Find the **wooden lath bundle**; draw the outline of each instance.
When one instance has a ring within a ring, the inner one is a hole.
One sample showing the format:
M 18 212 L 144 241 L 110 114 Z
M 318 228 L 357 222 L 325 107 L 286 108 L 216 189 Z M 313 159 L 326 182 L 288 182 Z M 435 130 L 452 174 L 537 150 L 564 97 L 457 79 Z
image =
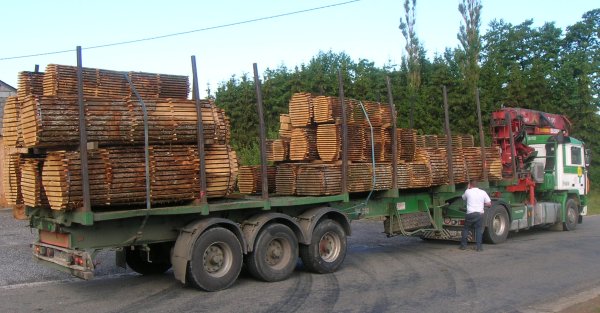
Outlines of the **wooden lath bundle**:
M 421 135 L 416 135 L 415 138 L 415 147 L 418 148 L 425 148 L 426 146 L 426 141 L 425 136 Z
M 467 180 L 481 180 L 483 173 L 483 161 L 481 155 L 481 149 L 478 147 L 463 147 L 463 152 L 465 160 L 467 171 Z
M 30 148 L 37 147 L 73 146 L 79 144 L 78 102 L 76 97 L 65 97 L 29 96 L 23 101 L 20 128 L 22 129 L 25 146 Z M 101 145 L 112 144 L 135 145 L 144 144 L 144 129 L 142 109 L 137 101 L 113 101 L 95 98 L 89 98 L 85 100 L 86 126 L 88 141 L 97 142 Z M 157 102 L 145 102 L 148 112 L 149 140 L 151 144 L 185 144 L 197 142 L 196 108 L 195 102 L 190 100 L 164 99 Z M 202 116 L 204 127 L 205 144 L 225 144 L 229 135 L 228 122 L 222 109 L 216 107 L 211 101 L 202 100 Z
M 279 139 L 273 140 L 267 140 L 266 144 L 267 160 L 273 162 L 280 162 L 284 161 L 289 160 L 289 156 L 290 144 L 289 140 Z
M 397 164 L 397 180 L 398 188 L 401 189 L 408 189 L 410 185 L 410 172 L 408 163 L 407 163 L 402 162 Z
M 488 176 L 489 181 L 493 181 L 502 180 L 502 171 L 501 152 L 499 147 L 493 146 L 491 147 L 486 147 L 484 148 L 486 156 Z
M 124 205 L 145 204 L 146 198 L 144 147 L 111 147 L 89 150 L 88 159 L 91 206 Z M 153 146 L 149 147 L 150 161 L 151 200 L 152 204 L 183 202 L 198 199 L 200 194 L 199 173 L 199 160 L 197 148 L 193 146 Z M 67 210 L 80 207 L 82 202 L 81 167 L 80 156 L 77 151 L 57 151 L 48 153 L 44 163 L 41 178 L 51 208 L 57 210 Z M 224 196 L 234 190 L 237 174 L 237 159 L 230 147 L 223 145 L 212 145 L 205 148 L 206 165 L 207 194 L 209 198 Z
M 427 154 L 429 159 L 429 163 L 431 168 L 432 178 L 432 185 L 438 186 L 440 185 L 444 185 L 448 183 L 448 165 L 447 158 L 446 149 L 442 148 L 425 148 L 424 150 Z
M 304 164 L 299 166 L 296 183 L 296 194 L 305 196 L 332 195 L 341 193 L 341 166 L 332 164 Z
M 21 189 L 23 197 L 23 203 L 28 206 L 37 207 L 49 207 L 48 200 L 42 182 L 41 168 L 44 163 L 44 159 L 37 157 L 35 158 L 25 158 L 23 161 L 21 171 Z
M 436 135 L 437 137 L 438 147 L 441 148 L 447 149 L 447 142 L 448 144 L 447 136 L 445 135 Z
M 424 135 L 425 139 L 425 147 L 428 148 L 446 148 L 443 146 L 439 146 L 438 143 L 438 136 L 436 135 Z
M 410 177 L 409 182 L 409 188 L 423 188 L 430 187 L 432 183 L 431 169 L 429 163 L 422 161 L 415 161 L 411 162 L 407 162 Z
M 452 160 L 454 179 L 454 183 L 463 183 L 467 182 L 467 170 L 464 156 L 462 148 L 453 148 L 452 155 Z
M 348 192 L 363 192 L 373 190 L 380 190 L 391 189 L 391 165 L 386 163 L 375 164 L 375 170 L 373 170 L 373 163 L 354 163 L 349 165 L 348 184 Z
M 4 158 L 4 162 L 2 170 L 2 174 L 3 186 L 7 203 L 10 205 L 19 205 L 23 204 L 23 198 L 21 186 L 21 172 L 23 164 L 23 159 L 20 154 L 16 153 L 6 154 Z
M 341 106 L 339 100 L 340 99 L 336 97 L 322 96 L 317 96 L 313 98 L 314 122 L 319 123 L 333 123 L 341 121 Z
M 82 68 L 83 80 L 83 91 L 85 97 L 100 97 L 118 99 L 122 99 L 131 97 L 135 99 L 135 95 L 127 80 L 126 75 L 128 76 L 135 88 L 143 99 L 170 98 L 187 99 L 189 88 L 189 81 L 187 76 L 183 76 L 136 72 L 124 72 L 101 69 L 89 68 Z M 63 65 L 51 64 L 46 67 L 46 71 L 43 78 L 43 94 L 49 96 L 77 95 L 77 67 Z
M 339 160 L 341 157 L 342 144 L 341 143 L 341 126 L 334 124 L 319 124 L 317 127 L 317 148 L 319 157 L 321 160 L 329 162 Z
M 315 160 L 318 158 L 316 129 L 313 127 L 298 128 L 294 127 L 292 133 L 290 144 L 290 160 L 295 161 L 306 161 Z
M 291 138 L 292 127 L 291 124 L 291 120 L 288 114 L 281 114 L 280 117 L 279 138 L 283 139 L 287 139 L 289 141 Z
M 416 130 L 412 129 L 397 129 L 399 139 L 401 148 L 400 153 L 400 159 L 404 161 L 410 162 L 410 161 L 414 160 L 414 155 L 416 147 Z
M 309 93 L 294 93 L 289 103 L 289 114 L 292 127 L 305 127 L 311 125 L 313 122 L 314 113 L 313 108 L 313 96 Z
M 355 162 L 367 162 L 372 161 L 372 147 L 371 132 L 369 128 L 363 126 L 357 125 L 348 125 L 348 160 Z
M 30 72 L 24 71 L 18 73 L 18 81 L 17 96 L 22 99 L 29 95 L 43 95 L 43 82 L 44 72 Z
M 23 147 L 23 140 L 21 128 L 19 127 L 20 113 L 20 103 L 17 96 L 9 96 L 6 100 L 4 107 L 3 124 L 2 134 L 3 136 L 4 146 L 8 148 Z
M 474 137 L 471 135 L 462 135 L 461 137 L 460 135 L 461 141 L 461 146 L 464 148 L 473 147 L 475 146 L 474 141 Z
M 350 113 L 348 121 L 349 124 L 368 126 L 370 121 L 370 124 L 375 127 L 389 127 L 391 122 L 391 109 L 388 104 L 387 106 L 377 102 L 367 101 L 360 101 L 352 99 L 348 99 L 348 106 Z M 364 112 L 362 107 L 361 109 L 360 103 L 364 105 Z M 365 111 L 368 116 L 368 121 L 365 115 Z
M 255 165 L 253 166 L 240 166 L 238 176 L 238 186 L 240 193 L 245 194 L 256 194 L 262 192 L 262 184 L 261 165 Z M 275 192 L 276 182 L 277 166 L 267 166 L 268 193 Z
M 296 181 L 298 169 L 299 165 L 294 163 L 283 163 L 278 165 L 277 166 L 275 184 L 275 193 L 278 195 L 294 195 L 296 192 Z

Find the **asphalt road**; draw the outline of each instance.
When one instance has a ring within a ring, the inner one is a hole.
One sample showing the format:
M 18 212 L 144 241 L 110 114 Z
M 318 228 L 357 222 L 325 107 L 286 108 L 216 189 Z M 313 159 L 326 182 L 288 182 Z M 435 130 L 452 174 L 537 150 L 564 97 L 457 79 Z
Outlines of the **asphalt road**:
M 186 287 L 174 280 L 172 272 L 157 276 L 146 277 L 115 267 L 112 251 L 100 254 L 101 266 L 95 280 L 83 281 L 38 264 L 33 259 L 28 245 L 35 237 L 24 222 L 13 221 L 9 211 L 0 211 L 0 312 L 276 312 L 553 312 L 563 310 L 574 304 L 597 296 L 600 292 L 600 246 L 600 216 L 587 217 L 573 232 L 559 232 L 544 230 L 524 231 L 510 235 L 508 242 L 498 245 L 485 245 L 485 252 L 460 251 L 456 242 L 423 241 L 417 238 L 385 237 L 381 221 L 359 221 L 353 223 L 353 236 L 349 238 L 349 249 L 344 265 L 335 274 L 319 275 L 305 272 L 300 262 L 292 277 L 284 282 L 268 283 L 256 281 L 244 272 L 230 289 L 218 292 L 208 293 Z

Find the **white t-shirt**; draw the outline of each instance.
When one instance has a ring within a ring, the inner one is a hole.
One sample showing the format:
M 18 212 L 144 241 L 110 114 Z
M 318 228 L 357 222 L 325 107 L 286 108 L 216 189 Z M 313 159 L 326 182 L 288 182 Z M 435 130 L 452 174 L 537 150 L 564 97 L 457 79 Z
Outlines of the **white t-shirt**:
M 484 204 L 492 201 L 485 191 L 475 187 L 466 190 L 464 194 L 462 195 L 462 199 L 467 201 L 467 214 L 476 212 L 480 213 L 484 213 Z

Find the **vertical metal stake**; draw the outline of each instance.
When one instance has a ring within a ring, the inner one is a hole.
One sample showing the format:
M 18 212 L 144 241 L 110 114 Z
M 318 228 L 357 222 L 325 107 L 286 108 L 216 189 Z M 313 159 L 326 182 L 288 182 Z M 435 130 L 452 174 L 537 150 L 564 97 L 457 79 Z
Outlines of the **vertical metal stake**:
M 200 200 L 201 204 L 207 204 L 207 194 L 206 171 L 206 165 L 204 143 L 204 130 L 202 118 L 202 110 L 199 97 L 198 80 L 197 74 L 196 61 L 195 56 L 191 56 L 192 69 L 193 75 L 193 94 L 192 96 L 195 101 L 197 120 L 197 142 L 198 152 L 200 163 L 199 175 L 200 187 Z
M 512 170 L 513 175 L 513 179 L 517 177 L 517 174 L 516 155 L 514 137 L 514 135 L 512 127 L 512 123 L 511 121 L 509 112 L 505 112 L 505 120 L 506 124 L 509 129 L 509 136 L 511 152 L 511 164 L 513 171 Z
M 442 86 L 443 90 L 444 111 L 445 117 L 445 128 L 447 143 L 447 155 L 449 184 L 454 186 L 454 179 L 453 158 L 453 154 L 452 139 L 449 120 L 449 114 L 447 94 L 446 85 Z
M 478 121 L 479 131 L 479 138 L 481 151 L 482 165 L 483 176 L 482 177 L 483 181 L 488 181 L 488 169 L 487 158 L 485 152 L 485 144 L 483 128 L 482 119 L 480 100 L 479 93 L 479 87 L 475 91 L 476 102 L 477 108 Z
M 392 94 L 390 77 L 386 76 L 388 99 L 391 111 L 391 127 L 392 135 L 391 133 L 392 141 L 392 189 L 398 189 L 397 180 L 397 136 L 397 116 Z
M 82 190 L 83 188 L 83 206 L 82 208 L 83 212 L 91 212 L 90 190 L 89 181 L 88 164 L 87 135 L 85 119 L 85 112 L 83 92 L 83 78 L 82 59 L 81 46 L 77 46 L 76 50 L 77 52 L 77 88 L 78 94 L 79 116 L 79 122 L 80 144 L 79 146 L 81 162 Z
M 348 134 L 346 106 L 345 104 L 344 93 L 343 79 L 341 69 L 338 69 L 339 89 L 339 93 L 341 109 L 342 119 L 342 166 L 341 175 L 342 173 L 341 182 L 342 195 L 348 192 L 347 186 L 348 166 Z
M 262 193 L 262 199 L 265 200 L 269 199 L 268 190 L 267 164 L 266 147 L 266 133 L 263 110 L 263 102 L 261 88 L 261 83 L 259 79 L 258 74 L 257 63 L 253 63 L 254 77 L 257 101 L 257 107 L 259 118 L 259 127 L 260 143 L 261 171 Z

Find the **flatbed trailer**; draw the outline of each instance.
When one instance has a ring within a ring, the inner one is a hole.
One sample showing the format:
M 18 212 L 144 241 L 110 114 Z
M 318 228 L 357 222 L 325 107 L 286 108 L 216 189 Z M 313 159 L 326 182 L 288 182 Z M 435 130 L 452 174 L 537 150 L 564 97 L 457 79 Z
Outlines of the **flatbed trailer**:
M 384 218 L 384 232 L 389 236 L 413 236 L 436 239 L 458 240 L 464 221 L 463 205 L 460 196 L 467 187 L 466 183 L 453 183 L 452 173 L 447 185 L 417 189 L 401 189 L 397 188 L 396 147 L 392 151 L 392 189 L 362 193 L 348 193 L 345 184 L 347 156 L 342 156 L 342 193 L 333 195 L 321 196 L 272 196 L 263 190 L 262 196 L 240 196 L 208 201 L 205 196 L 192 203 L 159 207 L 134 208 L 128 207 L 103 209 L 83 207 L 69 211 L 60 211 L 33 207 L 26 207 L 31 227 L 39 232 L 38 240 L 31 245 L 35 259 L 85 279 L 93 278 L 96 253 L 103 249 L 116 249 L 117 265 L 127 265 L 140 274 L 162 273 L 172 267 L 175 278 L 183 283 L 208 291 L 215 291 L 230 287 L 235 282 L 244 262 L 252 275 L 264 281 L 280 281 L 290 276 L 296 265 L 297 257 L 301 258 L 306 268 L 317 273 L 335 272 L 343 262 L 346 254 L 346 237 L 351 235 L 351 221 L 364 218 Z M 491 243 L 499 243 L 505 240 L 510 230 L 526 229 L 531 227 L 556 225 L 567 230 L 573 229 L 585 213 L 586 197 L 579 187 L 558 190 L 551 174 L 553 170 L 548 162 L 540 185 L 521 185 L 521 177 L 515 176 L 498 182 L 482 181 L 480 185 L 492 195 L 494 205 L 486 211 L 484 239 Z M 262 168 L 266 173 L 265 134 L 259 80 L 255 64 L 254 70 L 259 112 Z M 388 96 L 392 110 L 393 144 L 397 143 L 395 111 L 388 80 Z M 194 58 L 192 58 L 194 73 L 194 97 L 198 100 Z M 344 102 L 343 87 L 340 77 L 340 102 Z M 446 136 L 450 137 L 450 127 L 446 115 Z M 347 138 L 342 143 L 342 155 L 347 149 Z M 539 196 L 537 203 L 530 202 L 533 193 Z M 262 184 L 266 186 L 266 175 L 262 175 Z M 449 160 L 453 159 L 449 142 Z M 553 156 L 545 155 L 545 161 Z

